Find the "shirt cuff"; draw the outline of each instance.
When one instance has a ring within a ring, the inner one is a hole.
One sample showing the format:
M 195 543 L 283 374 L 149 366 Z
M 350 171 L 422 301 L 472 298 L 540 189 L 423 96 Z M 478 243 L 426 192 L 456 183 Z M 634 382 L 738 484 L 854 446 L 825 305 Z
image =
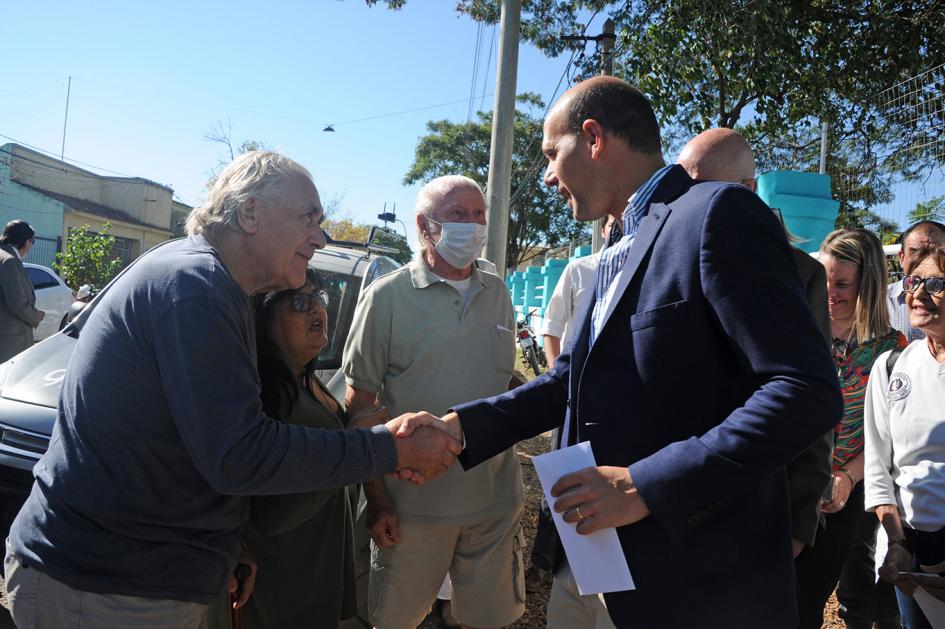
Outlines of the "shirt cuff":
M 393 436 L 384 424 L 369 428 L 371 453 L 374 459 L 375 471 L 377 475 L 390 473 L 396 471 L 397 467 L 397 454 Z

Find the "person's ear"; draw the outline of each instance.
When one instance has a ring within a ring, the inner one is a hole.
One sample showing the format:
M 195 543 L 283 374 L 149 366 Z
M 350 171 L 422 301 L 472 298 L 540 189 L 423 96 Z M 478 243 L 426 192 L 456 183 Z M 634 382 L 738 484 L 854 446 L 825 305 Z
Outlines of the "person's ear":
M 584 140 L 587 144 L 591 159 L 598 159 L 606 149 L 607 145 L 603 127 L 595 119 L 587 119 L 582 124 L 582 135 Z
M 256 197 L 250 196 L 237 211 L 237 222 L 242 230 L 248 234 L 255 234 L 259 228 L 259 215 L 260 205 Z

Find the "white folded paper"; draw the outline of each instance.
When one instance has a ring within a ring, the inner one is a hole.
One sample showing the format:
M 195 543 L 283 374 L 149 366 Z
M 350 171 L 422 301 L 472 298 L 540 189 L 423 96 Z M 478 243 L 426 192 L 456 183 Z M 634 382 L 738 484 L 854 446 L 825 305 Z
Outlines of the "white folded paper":
M 578 534 L 574 525 L 564 521 L 562 515 L 552 509 L 553 519 L 563 545 L 573 575 L 581 595 L 623 591 L 636 589 L 615 529 L 610 527 L 588 535 Z M 586 442 L 534 457 L 533 463 L 549 505 L 554 505 L 555 499 L 550 496 L 550 489 L 563 475 L 597 465 L 589 443 Z

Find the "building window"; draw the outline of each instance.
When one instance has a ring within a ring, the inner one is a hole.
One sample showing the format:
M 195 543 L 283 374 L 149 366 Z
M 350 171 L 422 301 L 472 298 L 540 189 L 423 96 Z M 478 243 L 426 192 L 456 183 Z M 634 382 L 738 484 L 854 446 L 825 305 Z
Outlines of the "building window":
M 122 266 L 126 268 L 137 256 L 138 244 L 138 240 L 114 236 L 114 243 L 112 251 L 122 260 Z

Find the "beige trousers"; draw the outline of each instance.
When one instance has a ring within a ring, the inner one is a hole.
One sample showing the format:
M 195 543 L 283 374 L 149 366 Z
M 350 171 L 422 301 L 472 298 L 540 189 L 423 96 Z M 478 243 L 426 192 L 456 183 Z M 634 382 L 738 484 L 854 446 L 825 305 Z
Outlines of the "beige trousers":
M 566 559 L 555 575 L 547 611 L 547 629 L 616 629 L 609 615 L 602 594 L 581 595 Z
M 183 601 L 86 592 L 74 589 L 27 565 L 10 553 L 8 548 L 4 564 L 5 584 L 11 616 L 18 629 L 142 629 L 206 629 L 208 605 Z

